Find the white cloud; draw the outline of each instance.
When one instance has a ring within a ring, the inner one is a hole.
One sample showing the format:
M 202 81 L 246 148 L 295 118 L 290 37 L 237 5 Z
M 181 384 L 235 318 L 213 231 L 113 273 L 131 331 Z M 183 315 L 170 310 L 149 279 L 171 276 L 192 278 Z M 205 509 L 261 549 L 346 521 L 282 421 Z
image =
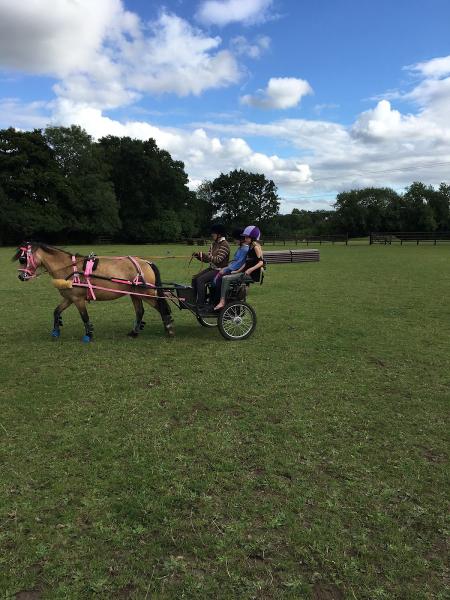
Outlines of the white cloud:
M 420 73 L 426 77 L 441 77 L 446 75 L 450 75 L 450 56 L 446 56 L 442 57 L 437 57 L 428 61 L 418 63 L 412 66 L 406 67 L 408 70 L 415 71 Z
M 316 104 L 313 109 L 314 111 L 317 115 L 321 115 L 324 111 L 336 109 L 340 107 L 340 105 L 335 103 L 322 103 L 320 104 Z
M 264 22 L 269 16 L 268 12 L 274 0 L 205 0 L 200 6 L 197 12 L 197 19 L 202 22 L 209 25 L 225 26 L 231 23 L 241 22 L 245 24 L 251 24 Z
M 260 58 L 262 54 L 270 48 L 271 40 L 269 36 L 257 36 L 253 42 L 250 42 L 245 36 L 241 36 L 232 37 L 230 44 L 235 54 L 243 56 L 247 56 L 254 59 Z
M 40 101 L 35 101 L 28 103 L 24 103 L 18 98 L 2 98 L 0 101 L 0 128 L 7 128 L 14 125 L 16 128 L 26 130 L 43 127 L 50 122 L 53 106 L 52 102 Z
M 245 95 L 241 97 L 241 103 L 254 107 L 266 109 L 287 109 L 297 106 L 303 96 L 313 93 L 311 86 L 306 80 L 290 77 L 282 77 L 278 78 L 270 78 L 266 89 L 260 90 L 254 95 Z
M 380 100 L 374 109 L 363 112 L 358 118 L 352 128 L 352 132 L 355 136 L 371 140 L 385 140 L 389 138 L 394 138 L 400 135 L 406 136 L 409 135 L 415 136 L 420 135 L 421 127 L 416 117 L 412 115 L 402 115 L 398 110 L 392 109 L 391 104 L 388 100 Z
M 409 93 L 399 95 L 400 99 L 416 103 L 417 110 L 410 113 L 402 112 L 385 99 L 379 100 L 374 107 L 358 115 L 353 124 L 347 126 L 322 120 L 292 119 L 283 119 L 267 123 L 260 123 L 245 121 L 233 124 L 202 123 L 208 134 L 233 135 L 238 132 L 240 136 L 264 139 L 290 148 L 293 156 L 300 155 L 302 163 L 307 164 L 311 171 L 311 177 L 307 182 L 290 184 L 284 179 L 282 190 L 287 202 L 298 202 L 299 195 L 311 198 L 321 197 L 324 205 L 327 194 L 332 202 L 332 193 L 354 187 L 375 186 L 390 186 L 401 188 L 417 179 L 436 185 L 443 181 L 449 182 L 450 156 L 450 77 L 438 76 L 435 64 L 429 67 L 423 62 L 420 69 L 425 73 L 434 73 L 429 77 L 423 77 Z M 445 73 L 445 69 L 439 66 L 439 74 Z
M 57 95 L 78 102 L 87 102 L 98 108 L 112 108 L 135 101 L 143 93 L 174 93 L 180 96 L 197 95 L 208 89 L 226 86 L 237 82 L 241 74 L 234 55 L 228 50 L 220 48 L 222 42 L 220 37 L 211 37 L 175 15 L 162 12 L 156 21 L 144 25 L 137 15 L 125 10 L 121 0 L 57 0 L 30 0 L 12 3 L 8 0 L 0 0 L 0 68 L 54 76 L 60 79 L 55 88 Z
M 198 182 L 205 178 L 214 178 L 222 171 L 226 172 L 236 168 L 241 168 L 253 172 L 262 172 L 275 180 L 277 184 L 290 186 L 303 184 L 311 180 L 310 167 L 301 160 L 280 158 L 276 155 L 268 155 L 254 151 L 241 136 L 232 136 L 224 138 L 208 134 L 203 128 L 187 129 L 158 127 L 144 121 L 129 121 L 123 123 L 103 115 L 100 109 L 73 103 L 64 99 L 59 101 L 53 119 L 54 124 L 68 125 L 75 123 L 83 127 L 96 139 L 107 135 L 128 136 L 139 139 L 154 138 L 159 145 L 170 152 L 175 158 L 184 162 L 191 182 Z
M 233 55 L 227 50 L 217 50 L 221 43 L 220 37 L 209 37 L 199 30 L 195 29 L 186 21 L 174 15 L 162 13 L 158 20 L 151 25 L 151 35 L 138 37 L 133 44 L 127 44 L 126 51 L 129 84 L 135 89 L 153 93 L 174 92 L 180 96 L 191 94 L 197 95 L 206 89 L 221 87 L 237 82 L 240 76 L 239 68 Z
M 1 65 L 6 68 L 20 70 L 32 73 L 47 74 L 62 77 L 74 71 L 86 69 L 97 59 L 103 43 L 111 31 L 118 27 L 122 30 L 129 30 L 136 26 L 135 18 L 123 9 L 121 0 L 78 0 L 74 2 L 70 0 L 29 0 L 18 2 L 7 0 L 0 0 L 0 49 Z

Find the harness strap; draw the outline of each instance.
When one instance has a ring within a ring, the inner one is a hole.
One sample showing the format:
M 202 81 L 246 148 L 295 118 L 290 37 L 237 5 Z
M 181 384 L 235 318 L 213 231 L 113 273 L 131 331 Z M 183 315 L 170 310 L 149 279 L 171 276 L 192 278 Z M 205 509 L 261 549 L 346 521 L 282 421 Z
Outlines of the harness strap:
M 142 269 L 135 257 L 131 256 L 127 256 L 128 259 L 132 262 L 135 267 L 137 271 L 137 273 L 136 277 L 132 280 L 133 285 L 139 285 L 146 284 Z
M 71 258 L 72 258 L 73 276 L 73 283 L 80 283 L 79 273 L 78 271 L 77 260 L 75 256 L 73 254 Z
M 87 301 L 96 300 L 95 289 L 107 291 L 114 293 L 131 295 L 148 296 L 148 294 L 142 294 L 126 291 L 116 290 L 92 284 L 91 277 L 97 277 L 92 273 L 95 265 L 95 257 L 88 258 L 85 264 L 85 268 L 83 274 L 85 282 L 80 281 L 80 273 L 78 269 L 76 256 L 72 255 L 72 265 L 73 269 L 72 282 L 73 286 L 86 287 L 87 289 Z M 121 278 L 110 278 L 109 280 L 113 282 L 128 285 L 139 286 L 143 286 L 151 288 L 156 288 L 156 286 L 146 283 L 141 266 L 135 257 L 131 256 L 124 257 L 115 257 L 113 258 L 120 259 L 126 258 L 130 260 L 136 269 L 137 273 L 132 281 L 120 279 Z
M 88 295 L 87 299 L 90 300 L 96 300 L 94 289 L 91 282 L 90 277 L 92 275 L 95 259 L 91 258 L 87 260 L 86 265 L 84 272 L 84 276 L 86 280 L 86 282 L 88 286 Z
M 31 244 L 27 244 L 27 246 L 20 247 L 22 254 L 26 256 L 26 260 L 27 260 L 25 268 L 19 268 L 17 271 L 27 273 L 30 279 L 36 277 L 37 265 L 34 258 Z

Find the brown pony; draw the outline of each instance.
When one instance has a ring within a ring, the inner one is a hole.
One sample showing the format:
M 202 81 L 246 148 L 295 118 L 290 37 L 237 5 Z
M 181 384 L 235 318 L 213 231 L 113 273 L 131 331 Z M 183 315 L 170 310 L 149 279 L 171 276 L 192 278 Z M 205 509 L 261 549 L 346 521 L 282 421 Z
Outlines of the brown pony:
M 73 303 L 77 307 L 85 327 L 85 335 L 82 341 L 89 342 L 93 338 L 93 326 L 89 319 L 86 304 L 91 298 L 100 301 L 114 300 L 129 294 L 136 313 L 136 318 L 133 329 L 128 335 L 136 337 L 144 326 L 143 316 L 144 312 L 143 302 L 150 304 L 159 312 L 168 336 L 174 336 L 173 322 L 169 305 L 161 288 L 161 280 L 158 268 L 147 260 L 137 257 L 98 257 L 91 255 L 87 257 L 77 254 L 72 254 L 59 248 L 42 243 L 32 242 L 24 242 L 17 250 L 12 260 L 18 260 L 21 265 L 19 269 L 19 280 L 26 281 L 37 276 L 37 269 L 41 267 L 50 274 L 63 299 L 54 311 L 52 337 L 59 338 L 62 321 L 61 313 Z

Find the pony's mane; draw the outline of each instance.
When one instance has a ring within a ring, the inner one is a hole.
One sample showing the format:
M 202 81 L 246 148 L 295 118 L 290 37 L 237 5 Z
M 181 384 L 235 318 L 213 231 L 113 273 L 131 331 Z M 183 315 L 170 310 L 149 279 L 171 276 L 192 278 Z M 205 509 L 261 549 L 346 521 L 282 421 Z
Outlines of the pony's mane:
M 30 244 L 33 251 L 39 248 L 50 254 L 55 254 L 60 252 L 65 254 L 69 256 L 84 257 L 84 255 L 78 253 L 74 254 L 63 249 L 52 245 L 47 244 L 43 242 L 33 241 L 24 242 L 26 245 Z M 20 247 L 18 247 L 12 259 L 13 262 L 17 260 L 20 256 L 22 252 Z

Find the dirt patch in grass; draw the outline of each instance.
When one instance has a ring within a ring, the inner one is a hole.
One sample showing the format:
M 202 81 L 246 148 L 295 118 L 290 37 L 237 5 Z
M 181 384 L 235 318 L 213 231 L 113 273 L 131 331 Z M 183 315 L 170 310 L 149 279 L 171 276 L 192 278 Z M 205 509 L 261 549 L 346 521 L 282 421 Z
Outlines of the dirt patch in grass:
M 40 600 L 42 597 L 41 592 L 36 590 L 25 590 L 18 592 L 15 596 L 16 600 Z
M 344 594 L 337 587 L 333 585 L 315 584 L 313 588 L 312 595 L 312 600 L 344 600 Z
M 447 457 L 444 453 L 440 453 L 435 451 L 432 449 L 426 449 L 423 454 L 424 458 L 429 462 L 434 463 L 444 463 L 447 461 Z
M 127 600 L 132 597 L 133 594 L 135 590 L 136 589 L 134 585 L 130 584 L 118 590 L 117 594 L 117 598 L 118 598 L 122 600 Z
M 380 367 L 380 368 L 384 368 L 386 367 L 386 363 L 382 360 L 377 357 L 371 356 L 370 355 L 369 360 L 370 362 Z

